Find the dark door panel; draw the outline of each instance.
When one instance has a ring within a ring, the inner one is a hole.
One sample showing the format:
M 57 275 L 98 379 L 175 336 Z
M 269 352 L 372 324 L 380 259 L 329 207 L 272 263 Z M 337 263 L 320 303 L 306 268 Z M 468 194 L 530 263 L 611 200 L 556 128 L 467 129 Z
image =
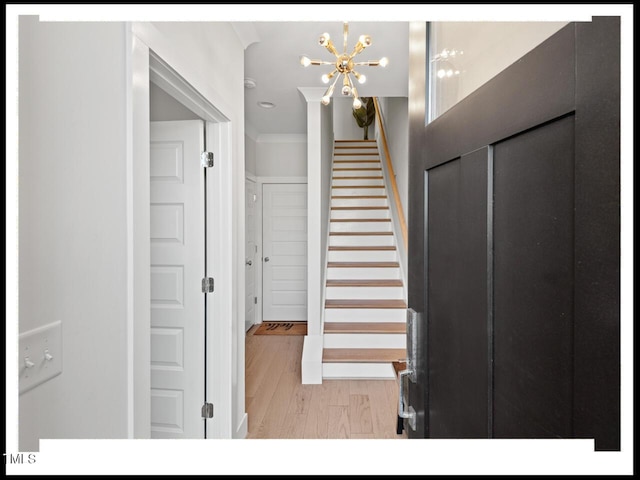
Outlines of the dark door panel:
M 574 118 L 570 116 L 499 143 L 494 148 L 494 372 L 494 437 L 571 437 L 572 406 L 573 328 L 573 252 L 574 234 L 573 205 Z
M 595 16 L 591 22 L 571 23 L 425 127 L 426 43 L 425 30 L 411 36 L 409 230 L 408 305 L 423 315 L 417 330 L 417 383 L 409 382 L 409 398 L 418 415 L 418 430 L 409 432 L 412 438 L 594 438 L 597 450 L 620 450 L 620 106 L 620 18 Z
M 429 404 L 431 438 L 484 438 L 487 434 L 488 397 L 487 392 L 488 373 L 487 300 L 487 185 L 488 147 L 428 170 L 427 204 L 428 214 L 427 288 L 429 300 L 427 306 L 428 350 L 431 361 L 429 371 L 430 399 Z

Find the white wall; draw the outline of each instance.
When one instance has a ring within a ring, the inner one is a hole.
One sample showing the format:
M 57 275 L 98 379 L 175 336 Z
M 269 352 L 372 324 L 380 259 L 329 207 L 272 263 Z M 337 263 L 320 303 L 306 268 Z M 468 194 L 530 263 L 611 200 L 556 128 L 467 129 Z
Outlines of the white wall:
M 263 134 L 258 136 L 256 144 L 256 175 L 260 177 L 273 177 L 284 176 L 307 177 L 307 150 L 306 135 L 276 135 Z
M 387 142 L 393 166 L 401 202 L 407 219 L 410 206 L 408 202 L 408 165 L 409 161 L 408 152 L 408 131 L 409 127 L 408 106 L 408 101 L 407 97 L 386 97 L 379 100 L 385 124 L 387 138 Z
M 39 23 L 37 17 L 21 17 L 19 27 L 19 327 L 21 333 L 57 320 L 62 321 L 63 373 L 19 397 L 19 447 L 21 451 L 38 450 L 38 438 L 125 438 L 127 434 L 127 354 L 126 345 L 127 275 L 125 153 L 126 149 L 125 108 L 125 25 L 121 23 Z
M 351 97 L 347 98 L 343 98 L 339 96 L 334 96 L 331 101 L 333 108 L 333 116 L 334 134 L 336 140 L 362 140 L 364 137 L 364 129 L 359 127 L 352 113 L 353 107 L 353 100 Z M 375 121 L 369 126 L 368 133 L 368 139 L 375 139 Z M 331 108 L 331 106 L 323 106 L 323 108 Z
M 433 22 L 430 26 L 430 39 L 431 49 L 429 53 L 432 68 L 431 119 L 435 118 L 464 98 L 540 44 L 567 24 L 567 22 L 541 22 Z M 438 54 L 442 54 L 444 49 L 457 51 L 453 57 L 447 53 L 447 58 L 434 58 Z M 453 75 L 438 77 L 437 70 L 451 71 Z
M 246 172 L 251 174 L 256 175 L 256 169 L 257 147 L 256 142 L 250 135 L 245 135 L 245 168 Z
M 19 396 L 19 450 L 37 450 L 39 438 L 125 438 L 133 432 L 128 422 L 128 404 L 127 257 L 127 117 L 128 24 L 116 22 L 61 22 L 39 23 L 36 17 L 21 18 L 19 33 L 19 215 L 20 333 L 57 320 L 62 320 L 63 374 Z M 231 153 L 234 200 L 228 208 L 233 222 L 230 232 L 234 248 L 229 257 L 233 266 L 228 288 L 234 308 L 228 318 L 233 405 L 229 435 L 240 436 L 247 425 L 244 404 L 244 136 L 243 47 L 229 23 L 135 23 L 133 33 L 226 115 L 232 123 Z
M 410 206 L 408 200 L 408 165 L 409 161 L 408 150 L 408 130 L 409 126 L 408 115 L 408 99 L 404 97 L 386 97 L 378 99 L 378 104 L 385 129 L 387 145 L 389 151 L 403 216 L 406 225 Z M 408 253 L 402 234 L 399 209 L 390 187 L 389 178 L 390 172 L 388 168 L 384 143 L 379 137 L 382 130 L 379 126 L 377 138 L 383 170 L 387 185 L 390 205 L 392 209 L 393 224 L 397 245 L 397 249 L 405 286 L 407 285 L 407 257 Z M 380 117 L 376 116 L 376 124 Z
M 200 117 L 175 99 L 155 84 L 150 83 L 149 97 L 150 109 L 150 121 L 171 121 L 200 119 Z
M 231 23 L 223 22 L 153 22 L 149 23 L 134 23 L 133 32 L 152 50 L 230 120 L 232 136 L 231 143 L 233 201 L 225 215 L 230 215 L 232 226 L 231 230 L 233 249 L 229 256 L 232 271 L 231 278 L 216 280 L 217 284 L 225 283 L 232 307 L 229 311 L 228 325 L 230 337 L 224 340 L 225 344 L 234 346 L 231 352 L 232 370 L 231 380 L 233 404 L 231 432 L 232 436 L 243 436 L 243 431 L 247 427 L 244 400 L 244 300 L 245 283 L 244 274 L 245 223 L 244 195 L 245 173 L 244 94 L 244 48 Z

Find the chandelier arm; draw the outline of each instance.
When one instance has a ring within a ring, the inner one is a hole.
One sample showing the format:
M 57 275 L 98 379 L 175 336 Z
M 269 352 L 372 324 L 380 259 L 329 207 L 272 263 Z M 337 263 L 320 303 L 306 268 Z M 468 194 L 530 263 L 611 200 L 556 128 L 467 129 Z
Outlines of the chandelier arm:
M 331 96 L 333 93 L 335 86 L 337 82 L 340 77 L 340 74 L 338 74 L 335 78 L 333 82 L 329 88 L 327 89 L 327 93 L 330 92 L 331 92 L 329 96 Z
M 351 94 L 354 98 L 354 99 L 358 98 L 358 94 L 356 88 L 350 75 L 349 76 L 349 82 L 351 90 Z
M 348 23 L 346 22 L 344 22 L 343 29 L 343 54 L 346 54 L 348 41 Z

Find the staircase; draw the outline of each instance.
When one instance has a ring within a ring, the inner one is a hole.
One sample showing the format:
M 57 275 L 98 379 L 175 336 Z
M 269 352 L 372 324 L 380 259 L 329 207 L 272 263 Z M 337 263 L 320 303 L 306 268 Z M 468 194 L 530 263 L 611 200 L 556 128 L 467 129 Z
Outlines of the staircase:
M 339 141 L 335 141 L 333 170 L 327 278 L 326 282 L 323 363 L 323 378 L 395 378 L 392 362 L 406 358 L 406 297 L 396 250 L 396 243 L 381 165 L 375 140 L 353 141 Z

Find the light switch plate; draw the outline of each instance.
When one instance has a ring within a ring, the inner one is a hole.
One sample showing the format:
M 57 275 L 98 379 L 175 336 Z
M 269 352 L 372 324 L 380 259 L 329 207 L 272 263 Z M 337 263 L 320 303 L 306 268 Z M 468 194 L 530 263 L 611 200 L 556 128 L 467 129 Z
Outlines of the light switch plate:
M 32 330 L 19 335 L 18 369 L 19 375 L 19 393 L 21 394 L 33 388 L 58 375 L 62 372 L 62 322 L 58 321 Z

